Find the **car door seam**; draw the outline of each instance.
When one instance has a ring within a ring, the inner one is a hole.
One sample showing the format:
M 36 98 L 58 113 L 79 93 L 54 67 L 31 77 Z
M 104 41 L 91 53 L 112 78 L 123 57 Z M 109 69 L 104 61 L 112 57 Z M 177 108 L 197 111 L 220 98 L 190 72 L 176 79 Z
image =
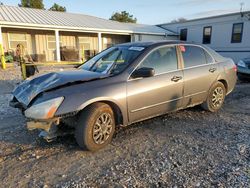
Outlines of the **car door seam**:
M 208 91 L 203 91 L 199 92 L 185 96 L 184 97 L 184 98 L 191 97 L 195 95 L 200 94 L 207 92 Z
M 158 106 L 163 104 L 167 104 L 167 103 L 179 100 L 183 98 L 184 97 L 180 97 L 175 99 L 170 100 L 155 104 L 143 107 L 138 109 L 133 110 L 129 111 L 132 113 L 147 109 Z

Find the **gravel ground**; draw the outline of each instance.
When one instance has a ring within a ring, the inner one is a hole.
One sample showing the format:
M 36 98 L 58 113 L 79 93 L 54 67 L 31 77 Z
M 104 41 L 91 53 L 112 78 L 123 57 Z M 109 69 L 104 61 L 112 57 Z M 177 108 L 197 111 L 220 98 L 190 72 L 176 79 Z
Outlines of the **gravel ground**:
M 123 128 L 119 128 L 111 144 L 102 150 L 94 153 L 80 150 L 75 141 L 73 136 L 65 136 L 52 143 L 47 143 L 37 137 L 38 131 L 28 132 L 25 127 L 25 120 L 18 110 L 8 107 L 11 91 L 16 83 L 20 81 L 20 77 L 16 73 L 18 68 L 7 71 L 0 70 L 0 175 L 1 187 L 118 187 L 250 187 L 250 83 L 239 83 L 233 93 L 228 96 L 222 110 L 217 113 L 211 113 L 204 111 L 199 107 L 191 108 L 156 118 Z

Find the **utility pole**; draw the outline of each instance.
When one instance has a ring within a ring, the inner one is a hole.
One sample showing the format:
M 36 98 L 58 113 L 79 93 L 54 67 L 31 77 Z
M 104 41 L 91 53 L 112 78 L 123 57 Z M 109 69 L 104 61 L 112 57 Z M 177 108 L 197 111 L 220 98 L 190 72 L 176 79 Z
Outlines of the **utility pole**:
M 240 5 L 240 11 L 241 17 L 245 16 L 243 14 L 243 8 L 245 4 L 243 3 L 245 2 L 241 2 Z

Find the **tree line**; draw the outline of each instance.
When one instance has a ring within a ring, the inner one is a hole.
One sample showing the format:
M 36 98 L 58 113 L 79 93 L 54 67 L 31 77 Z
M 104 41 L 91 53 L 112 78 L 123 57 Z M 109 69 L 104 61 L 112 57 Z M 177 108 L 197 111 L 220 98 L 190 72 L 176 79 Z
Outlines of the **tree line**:
M 125 11 L 121 11 L 123 12 L 117 12 L 113 13 L 111 17 L 110 16 L 110 20 L 121 22 L 130 23 L 136 23 L 137 21 L 137 19 L 133 17 L 134 16 Z M 21 3 L 17 5 L 20 7 L 36 8 L 39 9 L 45 9 L 45 7 L 43 1 L 44 0 L 21 0 Z M 54 5 L 50 8 L 47 10 L 55 11 L 66 12 L 66 7 L 60 5 L 56 3 L 54 3 Z
M 44 0 L 21 0 L 21 3 L 17 5 L 20 7 L 34 8 L 39 9 L 44 9 L 45 11 L 45 7 L 43 1 Z M 48 10 L 53 11 L 67 12 L 66 11 L 66 7 L 60 5 L 56 3 L 54 3 L 53 6 L 48 9 Z
M 126 11 L 120 11 L 122 12 L 117 12 L 113 13 L 111 17 L 108 19 L 111 20 L 126 23 L 137 23 L 137 18 L 136 18 L 132 15 Z M 20 4 L 17 5 L 20 7 L 25 7 L 29 8 L 44 9 L 45 11 L 45 7 L 43 1 L 43 0 L 21 0 Z M 56 3 L 54 3 L 53 6 L 47 10 L 54 11 L 66 12 L 66 7 L 64 6 L 62 6 Z M 177 18 L 179 19 L 172 20 L 171 23 L 175 23 L 187 21 L 186 20 L 185 18 Z M 0 5 L 2 5 L 4 4 L 0 2 Z
M 115 21 L 129 23 L 135 23 L 137 22 L 137 18 L 134 18 L 134 16 L 125 11 L 120 11 L 122 12 L 117 12 L 113 13 L 111 17 L 108 19 Z M 45 6 L 43 2 L 43 0 L 21 0 L 20 4 L 17 5 L 20 7 L 33 8 L 40 9 L 44 9 L 45 11 Z M 54 11 L 66 12 L 66 7 L 64 6 L 62 6 L 56 3 L 54 3 L 53 6 L 47 10 Z M 2 4 L 1 2 L 0 4 Z

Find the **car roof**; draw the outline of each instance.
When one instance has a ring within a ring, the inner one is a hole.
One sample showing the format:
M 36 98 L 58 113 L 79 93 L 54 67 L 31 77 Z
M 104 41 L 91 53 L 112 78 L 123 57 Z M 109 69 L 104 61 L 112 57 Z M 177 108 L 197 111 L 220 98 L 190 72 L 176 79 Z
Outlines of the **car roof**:
M 193 44 L 195 43 L 190 43 L 182 41 L 176 40 L 166 40 L 162 41 L 156 41 L 140 42 L 134 42 L 119 44 L 115 46 L 122 47 L 145 47 L 145 48 L 154 46 L 158 46 L 172 44 Z

